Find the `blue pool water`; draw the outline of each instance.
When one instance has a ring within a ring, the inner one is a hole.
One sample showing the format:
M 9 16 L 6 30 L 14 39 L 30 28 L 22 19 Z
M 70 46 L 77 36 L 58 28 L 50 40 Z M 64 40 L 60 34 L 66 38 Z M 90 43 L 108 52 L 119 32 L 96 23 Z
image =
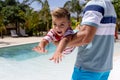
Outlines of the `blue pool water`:
M 38 45 L 38 43 L 31 43 L 33 44 L 28 44 L 16 46 L 11 47 L 3 48 L 0 49 L 0 57 L 3 57 L 7 59 L 16 60 L 18 61 L 30 59 L 32 58 L 41 56 L 42 54 L 35 53 L 32 49 L 34 47 Z M 51 54 L 55 49 L 55 46 L 52 45 L 54 44 L 50 44 L 45 48 L 47 49 L 49 53 L 45 55 Z M 53 47 L 50 47 L 51 46 Z
M 33 51 L 32 49 L 35 45 L 36 47 L 38 43 L 31 43 L 33 44 L 28 44 L 16 46 L 8 47 L 4 48 L 0 48 L 0 80 L 70 80 L 72 72 L 74 66 L 74 62 L 75 60 L 76 54 L 75 54 L 77 50 L 75 50 L 70 54 L 64 57 L 62 62 L 58 64 L 56 64 L 48 59 L 52 57 L 52 56 L 56 47 L 52 44 L 49 44 L 46 48 L 48 51 L 48 53 L 44 54 L 38 54 L 38 53 Z

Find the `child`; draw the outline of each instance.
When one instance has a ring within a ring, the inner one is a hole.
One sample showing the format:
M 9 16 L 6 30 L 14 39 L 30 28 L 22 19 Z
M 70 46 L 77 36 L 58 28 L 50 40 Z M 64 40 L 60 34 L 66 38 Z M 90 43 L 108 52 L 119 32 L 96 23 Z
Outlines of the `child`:
M 59 41 L 59 43 L 55 52 L 52 58 L 49 59 L 52 60 L 58 63 L 59 63 L 59 62 L 62 58 L 62 54 L 66 54 L 71 53 L 74 49 L 74 47 L 66 47 L 68 42 L 69 41 L 71 40 L 71 36 L 70 35 L 74 34 L 74 33 L 70 26 L 71 25 L 70 18 L 70 13 L 64 8 L 57 8 L 51 13 L 52 17 L 52 21 L 53 27 L 42 40 L 37 47 L 33 48 L 33 50 L 35 50 L 37 52 L 41 52 L 43 53 L 48 51 L 44 49 L 46 48 L 45 47 L 48 43 L 52 42 Z

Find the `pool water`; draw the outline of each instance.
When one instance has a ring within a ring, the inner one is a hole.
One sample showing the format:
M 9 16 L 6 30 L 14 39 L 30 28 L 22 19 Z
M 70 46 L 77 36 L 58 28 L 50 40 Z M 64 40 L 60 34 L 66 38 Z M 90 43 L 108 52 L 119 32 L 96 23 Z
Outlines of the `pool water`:
M 3 48 L 0 49 L 0 57 L 3 57 L 7 59 L 16 60 L 18 61 L 30 59 L 32 58 L 41 56 L 42 54 L 35 53 L 32 49 L 34 47 L 39 43 L 31 43 L 33 44 L 28 44 L 16 46 L 11 47 Z M 49 53 L 45 55 L 47 55 L 51 53 L 55 50 L 55 46 L 52 45 L 54 44 L 50 44 L 46 47 Z M 51 46 L 53 47 L 50 47 Z
M 74 50 L 71 54 L 67 55 L 64 57 L 62 62 L 58 64 L 56 64 L 48 59 L 51 58 L 56 48 L 53 44 L 49 44 L 46 48 L 48 51 L 48 53 L 44 54 L 38 54 L 38 53 L 33 51 L 32 48 L 38 44 L 39 43 L 31 43 L 33 44 L 28 44 L 16 46 L 8 47 L 4 48 L 0 48 L 0 80 L 70 80 L 71 78 L 72 72 L 74 65 L 75 58 L 76 56 L 76 51 L 78 50 Z

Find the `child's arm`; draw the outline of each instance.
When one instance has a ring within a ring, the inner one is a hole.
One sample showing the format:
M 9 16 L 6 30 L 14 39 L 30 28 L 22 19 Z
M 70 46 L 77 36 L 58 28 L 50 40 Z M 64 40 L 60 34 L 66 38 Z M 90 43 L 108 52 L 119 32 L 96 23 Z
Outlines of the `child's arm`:
M 63 57 L 62 53 L 63 51 L 66 47 L 69 41 L 71 40 L 72 36 L 70 35 L 65 37 L 59 42 L 59 43 L 55 52 L 53 56 L 51 56 L 53 57 L 49 59 L 52 60 L 56 63 L 59 63 L 59 61 L 62 61 L 62 55 Z
M 58 45 L 60 41 L 52 41 L 52 42 L 55 46 L 59 46 Z
M 46 45 L 50 42 L 46 41 L 48 40 L 42 39 L 38 46 L 34 47 L 33 50 L 39 53 L 44 53 L 48 51 L 46 50 L 45 49 Z
M 54 36 L 53 31 L 52 29 L 46 34 L 48 35 L 44 36 L 40 43 L 38 44 L 39 45 L 32 49 L 35 51 L 40 53 L 44 53 L 48 51 L 46 50 L 45 49 L 45 48 L 49 42 L 50 43 L 53 39 L 53 34 Z

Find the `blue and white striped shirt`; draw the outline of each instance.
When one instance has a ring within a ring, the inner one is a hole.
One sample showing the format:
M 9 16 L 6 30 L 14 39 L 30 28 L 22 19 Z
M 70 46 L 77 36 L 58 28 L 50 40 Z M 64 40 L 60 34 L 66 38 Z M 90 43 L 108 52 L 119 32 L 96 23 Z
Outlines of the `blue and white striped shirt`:
M 82 25 L 88 25 L 93 26 L 97 28 L 97 31 L 94 38 L 92 42 L 92 46 L 88 49 L 86 48 L 87 46 L 80 47 L 78 48 L 78 52 L 75 66 L 79 68 L 81 68 L 85 70 L 94 71 L 107 71 L 112 69 L 112 63 L 113 53 L 114 41 L 114 37 L 116 22 L 116 17 L 117 19 L 116 14 L 114 8 L 111 2 L 110 1 L 100 0 L 91 0 L 91 1 L 87 3 L 83 12 L 83 18 L 81 24 Z

